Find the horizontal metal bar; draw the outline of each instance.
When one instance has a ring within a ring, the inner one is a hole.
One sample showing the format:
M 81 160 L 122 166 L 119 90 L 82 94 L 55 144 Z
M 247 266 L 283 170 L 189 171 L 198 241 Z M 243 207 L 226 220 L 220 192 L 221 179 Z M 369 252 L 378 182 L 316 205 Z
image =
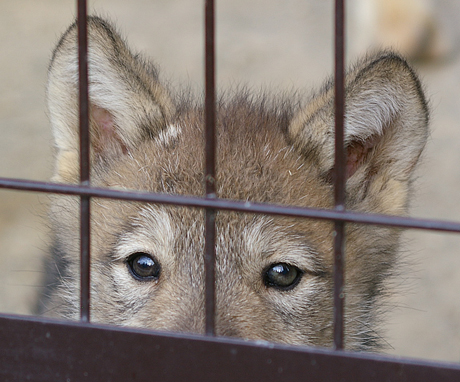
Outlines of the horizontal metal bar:
M 379 225 L 385 225 L 406 228 L 450 232 L 460 232 L 460 223 L 449 221 L 374 214 L 369 214 L 347 211 L 346 212 L 333 210 L 286 206 L 269 204 L 237 201 L 222 199 L 209 199 L 197 197 L 154 193 L 135 191 L 129 191 L 92 187 L 15 179 L 0 178 L 0 188 L 28 191 L 74 195 L 85 195 L 94 197 L 174 205 L 202 208 L 212 208 L 220 210 L 231 210 L 249 213 L 276 215 L 285 215 L 295 217 L 300 217 Z
M 153 380 L 170 381 L 274 381 L 278 382 L 298 380 L 319 381 L 365 382 L 378 380 L 414 382 L 433 381 L 439 382 L 460 380 L 460 365 L 434 362 L 417 361 L 379 355 L 339 351 L 317 348 L 287 346 L 262 342 L 255 342 L 224 338 L 215 338 L 173 333 L 164 333 L 80 323 L 70 323 L 27 317 L 2 315 L 0 319 L 0 380 L 67 381 L 149 381 Z
M 86 195 L 94 197 L 143 202 L 203 208 L 213 208 L 217 210 L 230 210 L 251 213 L 289 216 L 367 224 L 446 232 L 460 233 L 460 222 L 406 217 L 363 213 L 348 211 L 341 211 L 277 205 L 228 200 L 224 199 L 210 199 L 195 197 L 134 191 L 128 191 L 72 185 L 16 179 L 0 178 L 0 188 L 16 190 L 73 195 Z

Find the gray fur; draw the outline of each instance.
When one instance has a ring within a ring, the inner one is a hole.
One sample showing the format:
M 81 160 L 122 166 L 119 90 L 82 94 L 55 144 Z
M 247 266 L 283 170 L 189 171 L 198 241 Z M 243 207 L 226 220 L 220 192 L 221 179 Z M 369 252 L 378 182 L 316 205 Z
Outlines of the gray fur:
M 132 54 L 111 25 L 93 16 L 89 21 L 89 56 L 92 146 L 91 181 L 94 186 L 204 196 L 203 173 L 204 158 L 203 110 L 197 101 L 174 100 L 151 65 Z M 328 222 L 225 212 L 219 212 L 217 218 L 217 334 L 285 343 L 330 346 L 332 342 L 332 254 L 333 224 Z M 92 319 L 96 322 L 187 332 L 204 333 L 203 211 L 192 209 L 93 198 L 92 203 L 92 256 L 91 303 Z M 333 89 L 329 83 L 306 103 L 287 97 L 249 95 L 243 90 L 222 98 L 217 105 L 218 144 L 217 174 L 218 196 L 224 198 L 319 208 L 333 208 L 333 188 L 329 175 L 333 167 Z M 348 156 L 347 207 L 357 211 L 387 214 L 406 214 L 413 183 L 413 173 L 426 141 L 428 132 L 428 109 L 419 81 L 407 63 L 395 54 L 384 52 L 365 59 L 349 71 L 346 82 L 346 141 Z M 377 321 L 381 311 L 379 302 L 397 258 L 400 231 L 393 228 L 348 224 L 346 247 L 346 347 L 355 350 L 376 349 L 380 344 Z M 76 89 L 76 29 L 74 24 L 64 35 L 55 50 L 49 71 L 48 102 L 57 151 L 54 181 L 78 182 L 78 151 Z M 79 312 L 79 270 L 78 197 L 54 196 L 51 211 L 55 248 L 49 261 L 56 264 L 42 309 L 47 315 L 77 319 Z M 146 281 L 137 279 L 129 269 L 129 256 L 139 252 L 150 254 L 161 266 L 160 277 Z M 300 278 L 287 289 L 266 282 L 266 271 L 274 264 L 287 264 L 299 270 Z

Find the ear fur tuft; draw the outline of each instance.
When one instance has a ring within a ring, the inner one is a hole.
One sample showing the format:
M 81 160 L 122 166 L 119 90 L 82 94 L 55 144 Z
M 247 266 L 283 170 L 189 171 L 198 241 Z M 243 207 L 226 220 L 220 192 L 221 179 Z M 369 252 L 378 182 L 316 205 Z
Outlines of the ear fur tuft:
M 94 155 L 109 155 L 114 149 L 116 153 L 126 152 L 135 147 L 144 139 L 155 137 L 165 128 L 175 113 L 175 108 L 167 90 L 159 82 L 155 68 L 138 56 L 131 53 L 123 40 L 111 25 L 97 17 L 88 17 L 88 56 L 91 142 Z M 75 181 L 77 176 L 75 170 L 78 166 L 72 165 L 70 170 L 68 161 L 60 162 L 61 157 L 78 157 L 78 70 L 77 47 L 77 27 L 74 23 L 63 36 L 54 51 L 48 74 L 47 95 L 48 108 L 58 153 L 56 180 Z M 64 162 L 66 167 L 61 167 Z
M 371 187 L 378 177 L 385 184 L 383 180 L 399 182 L 403 201 L 395 204 L 405 206 L 414 168 L 417 163 L 426 142 L 428 134 L 428 107 L 418 78 L 407 62 L 396 54 L 385 52 L 361 62 L 349 71 L 346 77 L 345 147 L 348 155 L 347 164 L 347 188 L 349 204 L 353 206 L 370 196 L 377 199 L 383 195 L 369 195 L 367 191 L 384 192 Z M 327 180 L 334 166 L 334 91 L 331 81 L 317 94 L 293 120 L 289 128 L 289 135 L 293 143 L 309 161 L 313 163 Z M 400 208 L 397 212 L 391 208 L 380 209 L 375 205 L 376 210 L 385 213 L 403 213 Z

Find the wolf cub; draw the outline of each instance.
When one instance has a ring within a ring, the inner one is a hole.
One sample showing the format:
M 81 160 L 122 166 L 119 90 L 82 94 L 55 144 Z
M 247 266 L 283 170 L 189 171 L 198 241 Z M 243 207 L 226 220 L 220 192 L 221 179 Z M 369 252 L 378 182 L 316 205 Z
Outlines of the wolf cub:
M 157 71 L 148 61 L 133 53 L 111 25 L 97 16 L 88 18 L 89 47 L 89 84 L 91 144 L 91 182 L 93 186 L 187 195 L 203 196 L 204 139 L 202 102 L 185 95 L 176 95 L 160 82 Z M 216 270 L 216 330 L 218 335 L 294 344 L 330 346 L 332 342 L 333 282 L 333 226 L 331 222 L 219 211 L 217 215 Z M 199 209 L 93 198 L 91 206 L 91 314 L 94 322 L 151 328 L 158 330 L 204 333 L 204 212 Z M 318 93 L 304 102 L 296 98 L 251 94 L 245 90 L 229 92 L 220 97 L 217 106 L 217 194 L 219 198 L 321 208 L 333 208 L 333 186 L 330 175 L 334 165 L 334 88 L 328 81 Z M 385 52 L 363 60 L 349 70 L 346 81 L 347 208 L 356 211 L 395 215 L 406 214 L 412 187 L 414 171 L 427 139 L 428 109 L 419 80 L 408 64 L 396 54 Z M 378 348 L 379 301 L 397 257 L 400 231 L 396 228 L 346 224 L 346 290 L 345 339 L 347 348 L 361 350 Z M 63 35 L 55 49 L 50 66 L 47 93 L 48 109 L 56 145 L 55 182 L 78 183 L 79 175 L 77 29 L 73 24 Z M 53 245 L 48 263 L 47 288 L 41 302 L 42 314 L 73 319 L 79 317 L 79 197 L 56 195 L 52 197 L 51 217 L 53 232 Z

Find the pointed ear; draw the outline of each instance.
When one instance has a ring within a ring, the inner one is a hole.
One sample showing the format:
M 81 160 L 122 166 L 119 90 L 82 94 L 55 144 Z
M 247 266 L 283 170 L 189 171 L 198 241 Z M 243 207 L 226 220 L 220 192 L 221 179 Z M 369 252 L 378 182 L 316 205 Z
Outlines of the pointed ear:
M 93 162 L 98 156 L 104 157 L 123 154 L 137 146 L 142 140 L 157 136 L 169 123 L 175 112 L 173 103 L 167 91 L 160 85 L 155 69 L 148 63 L 131 53 L 123 40 L 108 23 L 97 17 L 88 17 L 88 45 L 91 153 Z M 57 148 L 57 158 L 55 180 L 61 181 L 74 182 L 78 179 L 78 150 L 79 146 L 78 131 L 78 70 L 77 47 L 77 29 L 74 23 L 63 36 L 55 49 L 49 70 L 47 89 L 47 100 L 50 119 Z
M 420 83 L 415 73 L 403 59 L 393 53 L 382 53 L 381 55 L 365 60 L 348 73 L 346 79 L 345 145 L 347 156 L 347 191 L 348 207 L 357 209 L 364 208 L 374 212 L 394 214 L 404 213 L 407 208 L 407 200 L 414 169 L 418 161 L 428 136 L 428 109 Z M 301 151 L 308 161 L 313 162 L 325 180 L 330 182 L 330 177 L 334 164 L 334 90 L 330 82 L 293 120 L 289 128 L 289 134 L 294 145 Z

